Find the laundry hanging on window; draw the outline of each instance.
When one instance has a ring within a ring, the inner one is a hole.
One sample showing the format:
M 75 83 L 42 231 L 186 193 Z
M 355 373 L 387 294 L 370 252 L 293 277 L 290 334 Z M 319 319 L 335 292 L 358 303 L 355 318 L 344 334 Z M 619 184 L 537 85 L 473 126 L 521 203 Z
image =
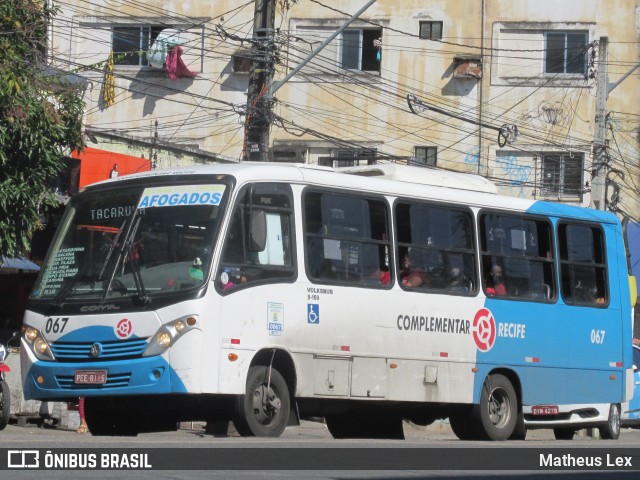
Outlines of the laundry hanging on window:
M 195 77 L 197 74 L 189 70 L 181 58 L 183 51 L 182 47 L 178 46 L 173 47 L 168 49 L 165 63 L 165 67 L 167 74 L 170 79 L 176 79 L 182 77 Z
M 181 77 L 193 77 L 197 74 L 190 71 L 186 66 L 181 58 L 184 51 L 182 47 L 187 41 L 185 32 L 174 29 L 164 29 L 158 35 L 154 41 L 147 55 L 148 60 L 151 67 L 165 70 L 169 78 L 174 79 Z

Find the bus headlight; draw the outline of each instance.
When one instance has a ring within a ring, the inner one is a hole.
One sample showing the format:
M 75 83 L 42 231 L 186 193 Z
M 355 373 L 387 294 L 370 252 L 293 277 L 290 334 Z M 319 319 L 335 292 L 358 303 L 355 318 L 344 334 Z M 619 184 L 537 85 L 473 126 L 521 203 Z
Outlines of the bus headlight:
M 41 338 L 37 338 L 35 342 L 34 343 L 34 348 L 35 352 L 41 354 L 39 355 L 43 355 L 47 353 L 49 347 L 48 346 L 45 340 Z
M 24 335 L 26 340 L 31 343 L 38 337 L 38 332 L 36 329 L 32 328 L 28 327 L 30 328 L 26 328 Z
M 164 349 L 165 348 L 169 347 L 171 343 L 171 336 L 168 332 L 164 331 L 163 332 L 159 332 L 156 336 L 156 341 L 157 345 Z
M 23 337 L 38 359 L 43 360 L 55 360 L 48 343 L 36 328 L 25 326 L 23 328 Z
M 143 356 L 152 356 L 161 354 L 170 347 L 184 334 L 198 326 L 198 317 L 194 315 L 189 315 L 175 320 L 162 326 L 151 339 L 147 347 L 143 353 Z

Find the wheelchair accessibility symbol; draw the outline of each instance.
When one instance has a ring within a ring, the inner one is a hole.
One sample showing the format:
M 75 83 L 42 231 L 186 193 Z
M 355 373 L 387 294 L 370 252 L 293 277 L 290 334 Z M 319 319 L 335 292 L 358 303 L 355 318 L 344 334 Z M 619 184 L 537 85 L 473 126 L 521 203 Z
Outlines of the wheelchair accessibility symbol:
M 308 304 L 308 323 L 313 324 L 319 324 L 319 304 Z

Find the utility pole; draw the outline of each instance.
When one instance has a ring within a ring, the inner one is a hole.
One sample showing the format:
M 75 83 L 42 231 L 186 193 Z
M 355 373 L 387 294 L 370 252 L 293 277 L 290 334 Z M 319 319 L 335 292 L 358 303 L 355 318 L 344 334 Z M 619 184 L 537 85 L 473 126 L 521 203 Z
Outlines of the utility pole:
M 608 157 L 606 141 L 607 116 L 606 107 L 608 83 L 608 71 L 607 67 L 608 51 L 608 37 L 601 37 L 599 41 L 599 47 L 596 96 L 596 108 L 593 147 L 592 175 L 591 188 L 591 205 L 593 209 L 604 210 L 606 201 L 606 192 L 605 183 L 608 165 Z
M 618 172 L 611 169 L 606 136 L 607 132 L 608 116 L 606 103 L 610 93 L 637 69 L 640 68 L 640 62 L 631 68 L 622 78 L 613 84 L 609 84 L 607 67 L 608 57 L 608 37 L 601 37 L 599 41 L 598 71 L 597 75 L 596 108 L 593 149 L 592 177 L 591 190 L 591 207 L 600 210 L 607 210 L 607 180 L 609 172 Z
M 269 161 L 269 134 L 272 112 L 272 97 L 269 88 L 273 78 L 275 53 L 274 48 L 275 10 L 275 0 L 255 0 L 254 25 L 252 47 L 252 62 L 250 70 L 247 105 L 245 121 L 245 135 L 243 153 L 243 160 Z
M 318 47 L 313 51 L 281 81 L 273 82 L 274 67 L 276 55 L 274 36 L 275 8 L 275 0 L 255 0 L 254 29 L 252 55 L 252 66 L 250 71 L 245 132 L 245 143 L 243 151 L 243 160 L 269 161 L 269 132 L 272 119 L 273 94 L 279 89 L 327 45 L 342 32 L 377 0 L 370 0 L 343 24 L 337 29 Z

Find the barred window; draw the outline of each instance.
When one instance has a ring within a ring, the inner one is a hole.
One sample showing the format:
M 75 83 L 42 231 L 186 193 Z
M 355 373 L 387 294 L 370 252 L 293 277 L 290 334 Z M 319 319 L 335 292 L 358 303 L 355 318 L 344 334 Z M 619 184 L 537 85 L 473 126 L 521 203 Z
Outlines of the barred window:
M 583 154 L 545 154 L 542 158 L 542 195 L 565 196 L 578 196 L 582 194 L 583 174 Z

